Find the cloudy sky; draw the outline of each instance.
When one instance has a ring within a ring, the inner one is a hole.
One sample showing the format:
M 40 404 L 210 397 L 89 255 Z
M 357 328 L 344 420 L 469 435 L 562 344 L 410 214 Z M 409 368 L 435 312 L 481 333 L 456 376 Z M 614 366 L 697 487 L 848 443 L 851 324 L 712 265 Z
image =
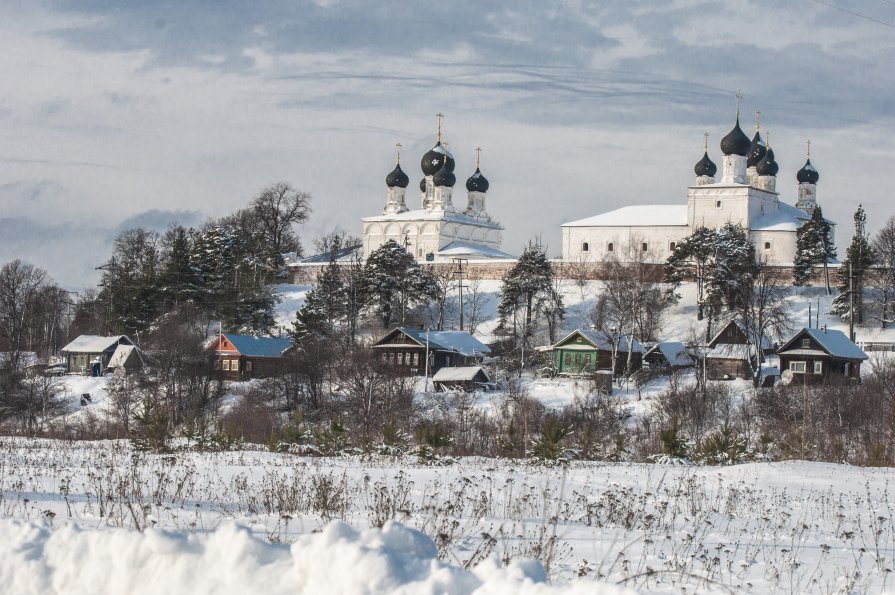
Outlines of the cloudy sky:
M 559 253 L 560 224 L 624 205 L 684 202 L 694 163 L 701 157 L 703 132 L 710 133 L 710 156 L 720 163 L 719 139 L 732 127 L 737 89 L 742 89 L 744 129 L 750 134 L 754 111 L 760 109 L 781 169 L 778 184 L 782 201 L 796 202 L 795 173 L 804 162 L 806 138 L 812 140 L 812 159 L 822 174 L 817 194 L 827 216 L 839 222 L 840 247 L 851 237 L 851 216 L 860 201 L 867 208 L 872 232 L 895 211 L 888 180 L 895 154 L 895 68 L 895 0 L 611 0 L 548 2 L 542 0 L 418 2 L 347 0 L 245 2 L 234 0 L 47 1 L 3 0 L 0 18 L 0 262 L 19 257 L 46 268 L 64 286 L 75 290 L 95 282 L 94 268 L 108 257 L 110 240 L 122 229 L 139 226 L 163 229 L 174 220 L 187 225 L 240 208 L 263 186 L 283 179 L 313 195 L 313 216 L 303 233 L 309 239 L 337 228 L 360 235 L 360 217 L 380 212 L 386 199 L 384 177 L 393 166 L 395 142 L 403 143 L 403 162 L 414 187 L 420 178 L 419 159 L 434 144 L 436 112 L 445 112 L 444 130 L 456 159 L 459 184 L 473 171 L 476 145 L 482 146 L 482 169 L 491 182 L 488 211 L 505 225 L 504 248 L 515 253 L 528 239 L 540 236 L 553 256 Z

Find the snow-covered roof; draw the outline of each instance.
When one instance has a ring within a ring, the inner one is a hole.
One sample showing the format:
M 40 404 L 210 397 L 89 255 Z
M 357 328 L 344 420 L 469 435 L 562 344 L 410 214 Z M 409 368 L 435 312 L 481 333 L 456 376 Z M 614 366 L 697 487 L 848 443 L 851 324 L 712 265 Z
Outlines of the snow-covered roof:
M 119 344 L 111 356 L 107 368 L 119 368 L 124 367 L 127 362 L 129 357 L 133 354 L 135 354 L 142 364 L 142 358 L 138 349 L 132 345 L 127 345 Z
M 797 355 L 800 350 L 800 344 L 796 343 L 806 333 L 826 351 L 830 356 L 851 359 L 868 360 L 867 354 L 851 341 L 843 332 L 832 329 L 821 329 L 815 328 L 803 329 L 792 338 L 777 351 L 778 354 L 792 354 Z M 794 349 L 787 349 L 792 345 L 799 345 Z
M 305 264 L 324 264 L 330 262 L 332 255 L 336 262 L 343 262 L 350 261 L 356 253 L 362 249 L 362 244 L 341 248 L 335 251 L 326 252 L 310 256 L 297 261 L 289 262 L 287 266 L 292 267 L 301 266 Z
M 490 348 L 466 331 L 430 331 L 428 333 L 428 342 L 430 349 L 455 352 L 470 357 L 490 353 Z M 424 329 L 417 329 L 401 326 L 398 330 L 416 341 L 421 345 L 426 345 L 428 332 Z M 391 345 L 381 345 L 386 348 Z
M 572 332 L 555 344 L 555 348 L 559 346 L 577 333 L 583 337 L 595 347 L 600 350 L 611 351 L 613 346 L 613 337 L 608 333 L 601 331 L 586 329 L 578 329 Z M 626 352 L 630 350 L 639 353 L 644 353 L 645 349 L 637 340 L 632 338 L 631 335 L 616 336 L 618 344 L 618 350 Z M 562 348 L 567 348 L 567 346 L 562 346 Z
M 563 224 L 562 227 L 580 227 L 601 226 L 605 227 L 654 226 L 687 226 L 687 204 L 682 205 L 646 205 L 628 206 L 587 218 Z
M 516 257 L 497 249 L 482 245 L 469 242 L 455 241 L 438 250 L 438 254 L 444 256 L 470 256 L 482 258 L 514 259 Z
M 62 352 L 71 353 L 101 353 L 114 346 L 120 343 L 133 344 L 126 335 L 111 336 L 81 335 L 61 349 Z
M 504 229 L 498 223 L 483 221 L 458 212 L 442 211 L 431 211 L 427 209 L 414 209 L 394 214 L 380 215 L 362 218 L 364 222 L 414 221 L 443 221 L 452 222 L 494 229 Z
M 292 345 L 292 340 L 288 338 L 268 337 L 253 336 L 229 333 L 224 333 L 223 336 L 232 343 L 238 352 L 242 355 L 260 357 L 281 357 L 283 353 Z
M 748 360 L 754 355 L 754 350 L 752 344 L 731 344 L 719 343 L 713 348 L 706 349 L 705 354 L 706 359 L 725 359 Z
M 473 381 L 479 373 L 484 374 L 486 379 L 490 378 L 481 366 L 469 366 L 467 367 L 444 367 L 439 369 L 437 373 L 433 376 L 433 381 L 437 382 L 458 381 Z
M 645 357 L 648 357 L 650 353 L 656 352 L 660 352 L 671 366 L 688 366 L 693 364 L 693 357 L 688 351 L 686 346 L 681 342 L 659 342 L 647 351 Z
M 767 213 L 754 220 L 750 225 L 750 229 L 754 231 L 795 231 L 809 218 L 808 214 L 804 211 L 786 203 L 779 202 L 777 212 Z

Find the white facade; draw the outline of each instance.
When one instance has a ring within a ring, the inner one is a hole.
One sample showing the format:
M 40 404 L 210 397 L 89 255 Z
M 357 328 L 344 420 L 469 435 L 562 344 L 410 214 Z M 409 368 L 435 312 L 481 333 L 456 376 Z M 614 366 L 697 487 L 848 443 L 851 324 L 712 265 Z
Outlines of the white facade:
M 688 188 L 686 205 L 649 205 L 624 207 L 592 217 L 563 224 L 563 260 L 577 262 L 599 262 L 614 254 L 621 260 L 637 257 L 647 262 L 664 262 L 673 252 L 677 243 L 700 227 L 719 229 L 729 223 L 738 224 L 749 231 L 749 235 L 755 245 L 757 256 L 772 264 L 792 265 L 796 251 L 796 231 L 809 218 L 816 205 L 816 184 L 801 182 L 805 167 L 799 174 L 798 207 L 782 202 L 776 190 L 776 163 L 747 167 L 747 157 L 739 154 L 723 155 L 721 182 L 715 183 L 715 167 L 708 159 L 709 166 L 697 164 L 696 184 Z M 815 175 L 813 181 L 818 177 L 809 160 L 806 165 Z M 741 135 L 738 122 L 734 131 Z

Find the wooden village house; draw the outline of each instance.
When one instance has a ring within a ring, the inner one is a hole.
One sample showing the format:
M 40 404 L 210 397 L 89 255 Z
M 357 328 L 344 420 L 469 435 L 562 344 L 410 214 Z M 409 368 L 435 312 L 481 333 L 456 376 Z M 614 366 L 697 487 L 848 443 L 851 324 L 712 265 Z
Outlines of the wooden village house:
M 781 371 L 789 370 L 793 377 L 793 383 L 804 384 L 830 384 L 842 382 L 860 382 L 860 364 L 868 359 L 867 355 L 841 331 L 823 328 L 803 328 L 777 350 Z
M 594 373 L 600 370 L 611 370 L 618 376 L 635 372 L 641 369 L 643 356 L 645 351 L 641 344 L 629 335 L 613 335 L 600 331 L 579 329 L 572 332 L 553 346 L 555 372 L 562 374 L 583 374 Z M 613 347 L 615 349 L 616 357 L 614 371 L 612 364 Z M 629 358 L 630 350 L 630 367 L 628 366 Z
M 745 332 L 735 321 L 731 321 L 718 332 L 708 344 L 704 353 L 705 361 L 705 375 L 708 380 L 752 379 L 752 371 L 757 364 L 765 361 L 763 349 L 757 352 L 754 345 Z M 762 346 L 764 349 L 766 341 L 762 341 Z
M 121 345 L 133 345 L 132 341 L 125 335 L 111 336 L 81 335 L 61 349 L 69 373 L 79 373 L 99 376 L 103 374 L 117 349 Z
M 215 369 L 220 371 L 224 379 L 236 381 L 275 376 L 284 370 L 284 355 L 293 346 L 290 338 L 262 337 L 229 333 L 222 333 L 212 341 L 208 348 L 215 353 Z
M 466 331 L 430 331 L 405 327 L 399 327 L 392 330 L 373 344 L 374 353 L 389 367 L 404 373 L 417 375 L 426 373 L 426 353 L 430 354 L 428 371 L 431 376 L 443 368 L 478 366 L 490 352 L 490 348 Z

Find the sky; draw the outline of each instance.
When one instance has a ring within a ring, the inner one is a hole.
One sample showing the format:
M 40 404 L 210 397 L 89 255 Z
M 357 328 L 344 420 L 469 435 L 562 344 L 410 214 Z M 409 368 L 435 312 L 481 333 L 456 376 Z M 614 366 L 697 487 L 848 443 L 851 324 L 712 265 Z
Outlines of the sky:
M 312 217 L 300 230 L 307 248 L 316 237 L 337 229 L 360 236 L 360 218 L 381 212 L 386 200 L 385 176 L 394 166 L 396 142 L 402 144 L 402 165 L 411 178 L 409 203 L 416 201 L 421 157 L 435 143 L 435 112 L 445 113 L 443 131 L 457 162 L 458 191 L 475 168 L 475 146 L 482 147 L 481 168 L 490 181 L 487 211 L 504 225 L 504 250 L 516 254 L 532 238 L 546 243 L 550 257 L 560 255 L 560 224 L 629 204 L 683 204 L 708 131 L 710 156 L 720 165 L 719 141 L 734 125 L 736 91 L 741 91 L 743 128 L 751 137 L 756 109 L 780 164 L 777 187 L 784 202 L 796 201 L 796 172 L 805 162 L 805 140 L 811 138 L 812 161 L 820 171 L 818 202 L 836 223 L 840 252 L 852 235 L 852 214 L 863 203 L 872 233 L 895 213 L 888 177 L 895 150 L 895 69 L 895 0 L 611 0 L 548 2 L 541 0 L 420 2 L 340 0 L 246 2 L 233 0 L 3 0 L 0 17 L 0 263 L 17 257 L 46 269 L 65 288 L 80 290 L 97 282 L 95 267 L 109 258 L 112 239 L 123 230 L 138 226 L 162 230 L 174 222 L 190 226 L 245 206 L 265 186 L 283 180 L 312 195 Z

